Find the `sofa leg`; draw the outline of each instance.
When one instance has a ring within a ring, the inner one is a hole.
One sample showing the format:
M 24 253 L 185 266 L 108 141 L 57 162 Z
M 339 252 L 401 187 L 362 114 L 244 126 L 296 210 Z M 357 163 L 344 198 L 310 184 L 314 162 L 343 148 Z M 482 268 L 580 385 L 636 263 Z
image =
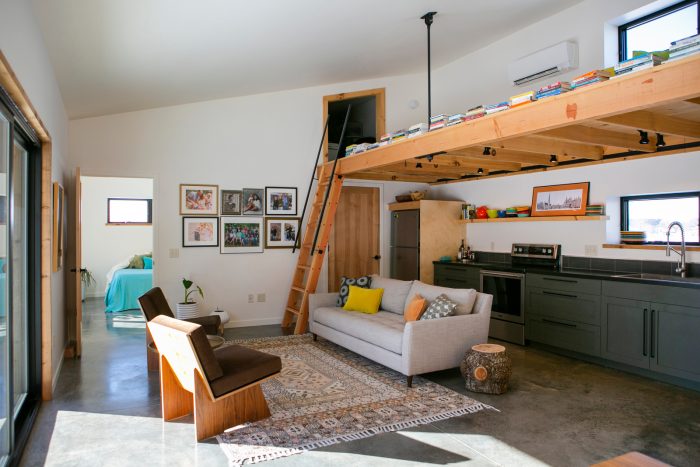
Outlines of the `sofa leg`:
M 317 334 L 312 333 L 312 335 L 313 341 L 317 341 L 318 339 L 318 338 Z
M 407 387 L 410 388 L 412 387 L 413 376 L 411 375 L 412 376 L 407 376 L 406 383 L 407 383 Z

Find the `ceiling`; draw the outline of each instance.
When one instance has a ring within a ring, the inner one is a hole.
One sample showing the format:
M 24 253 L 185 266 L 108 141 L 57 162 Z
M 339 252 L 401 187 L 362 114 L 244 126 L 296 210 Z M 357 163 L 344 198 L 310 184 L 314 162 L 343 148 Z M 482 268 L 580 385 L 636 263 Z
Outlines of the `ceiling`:
M 426 64 L 426 27 L 419 18 L 428 11 L 438 11 L 432 30 L 433 67 L 438 67 L 540 19 L 566 8 L 582 0 L 432 0 L 295 0 L 238 1 L 228 0 L 32 0 L 70 119 L 80 118 L 229 97 L 424 71 Z

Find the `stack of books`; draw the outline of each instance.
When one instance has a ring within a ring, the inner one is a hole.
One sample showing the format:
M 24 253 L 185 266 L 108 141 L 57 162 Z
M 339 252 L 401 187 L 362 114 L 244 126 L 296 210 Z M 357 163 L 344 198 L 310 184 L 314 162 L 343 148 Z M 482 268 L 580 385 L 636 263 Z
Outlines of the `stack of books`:
M 406 138 L 406 133 L 408 132 L 404 129 L 401 129 L 391 134 L 391 143 L 395 143 Z
M 550 84 L 539 89 L 536 94 L 536 98 L 540 99 L 561 94 L 567 92 L 571 90 L 571 83 L 564 81 L 557 81 L 557 82 Z
M 679 59 L 700 52 L 700 35 L 694 35 L 672 42 L 669 51 L 669 61 Z
M 607 80 L 613 75 L 610 71 L 604 70 L 594 70 L 574 78 L 571 82 L 571 89 L 576 89 L 592 84 Z
M 621 242 L 625 244 L 640 244 L 646 242 L 646 236 L 645 232 L 641 231 L 620 231 L 621 238 Z
M 484 107 L 485 114 L 488 115 L 499 112 L 504 110 L 508 110 L 510 108 L 508 102 L 500 102 L 500 103 L 488 105 Z
M 615 73 L 615 77 L 656 66 L 662 63 L 662 58 L 651 53 L 646 54 L 623 61 L 614 67 Z
M 537 99 L 534 91 L 529 91 L 524 93 L 516 95 L 511 97 L 509 103 L 510 108 L 516 107 L 530 103 Z
M 358 154 L 364 152 L 368 149 L 369 145 L 369 143 L 362 143 L 357 145 L 356 145 L 354 149 L 353 154 Z
M 391 133 L 387 133 L 383 135 L 382 135 L 380 139 L 379 146 L 384 146 L 391 143 Z
M 586 215 L 589 216 L 600 216 L 604 215 L 604 212 L 605 208 L 603 204 L 591 204 L 586 207 Z
M 459 113 L 457 114 L 449 115 L 446 126 L 452 126 L 463 122 L 465 118 L 464 114 Z
M 430 119 L 430 124 L 429 131 L 432 131 L 443 128 L 446 124 L 448 119 L 448 116 L 444 114 L 438 114 L 440 115 L 432 116 Z
M 465 116 L 464 121 L 480 118 L 486 115 L 485 109 L 483 105 L 480 105 L 469 109 L 466 111 Z
M 374 149 L 378 148 L 380 145 L 380 144 L 376 142 L 368 145 L 367 148 L 368 151 Z
M 346 147 L 345 154 L 346 157 L 352 155 L 357 145 L 355 144 L 354 144 Z
M 424 123 L 417 123 L 419 124 L 412 125 L 408 130 L 407 137 L 410 138 L 418 136 L 428 132 L 429 126 L 428 128 L 428 124 Z

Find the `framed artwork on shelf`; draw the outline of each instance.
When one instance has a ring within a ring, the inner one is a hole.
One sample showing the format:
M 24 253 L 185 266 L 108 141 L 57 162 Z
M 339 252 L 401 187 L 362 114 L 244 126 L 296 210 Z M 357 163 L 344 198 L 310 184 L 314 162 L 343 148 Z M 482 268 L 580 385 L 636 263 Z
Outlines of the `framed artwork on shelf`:
M 263 253 L 263 217 L 233 216 L 221 217 L 221 247 L 220 251 L 222 254 L 241 253 Z
M 265 204 L 265 214 L 271 216 L 296 216 L 297 212 L 297 187 L 266 187 L 265 192 L 266 203 Z
M 221 190 L 221 215 L 241 215 L 241 210 L 242 192 L 239 190 Z
M 265 219 L 265 248 L 293 248 L 296 241 L 299 235 L 300 227 L 300 218 L 273 218 L 269 217 Z
M 183 247 L 215 247 L 219 245 L 218 231 L 219 221 L 219 217 L 183 217 L 182 220 L 183 231 L 182 244 Z
M 64 219 L 65 207 L 64 188 L 57 182 L 53 182 L 53 235 L 52 268 L 53 272 L 58 272 L 63 264 L 64 242 Z
M 180 215 L 218 215 L 218 185 L 200 185 L 180 184 Z
M 264 190 L 256 188 L 243 188 L 242 193 L 242 207 L 241 212 L 243 215 L 260 216 L 264 214 L 263 204 Z
M 531 216 L 552 216 L 585 215 L 589 192 L 589 182 L 533 187 L 533 193 L 531 211 Z

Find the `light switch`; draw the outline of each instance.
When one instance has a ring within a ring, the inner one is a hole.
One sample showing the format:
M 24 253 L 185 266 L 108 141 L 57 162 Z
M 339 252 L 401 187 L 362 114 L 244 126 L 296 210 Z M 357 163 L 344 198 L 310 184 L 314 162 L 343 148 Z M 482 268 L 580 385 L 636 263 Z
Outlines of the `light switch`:
M 173 248 L 169 249 L 169 258 L 179 258 L 179 249 L 177 248 Z

